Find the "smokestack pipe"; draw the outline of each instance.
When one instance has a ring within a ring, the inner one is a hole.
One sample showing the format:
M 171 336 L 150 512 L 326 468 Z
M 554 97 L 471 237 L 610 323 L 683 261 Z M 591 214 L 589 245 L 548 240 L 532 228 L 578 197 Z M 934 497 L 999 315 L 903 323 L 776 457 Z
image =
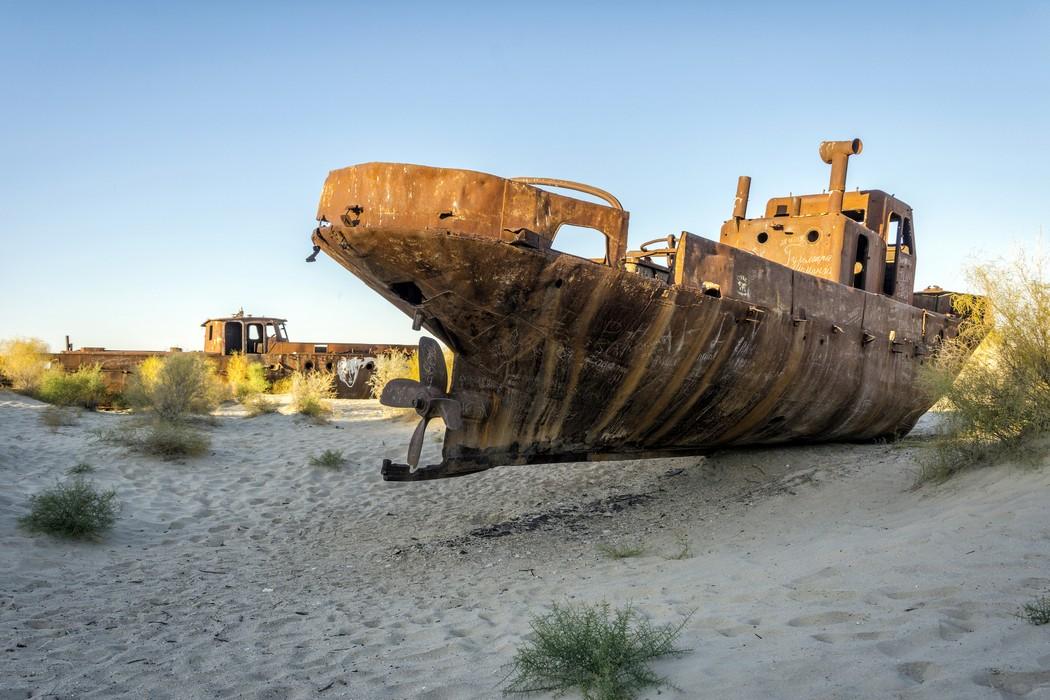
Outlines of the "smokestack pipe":
M 746 212 L 748 204 L 751 179 L 749 176 L 739 176 L 734 205 L 733 214 L 733 218 L 738 220 L 746 218 Z
M 861 153 L 863 146 L 861 139 L 854 139 L 850 141 L 826 141 L 821 143 L 819 150 L 820 155 L 823 161 L 831 165 L 831 171 L 829 189 L 830 194 L 828 212 L 834 214 L 841 213 L 846 180 L 848 160 L 849 156 Z

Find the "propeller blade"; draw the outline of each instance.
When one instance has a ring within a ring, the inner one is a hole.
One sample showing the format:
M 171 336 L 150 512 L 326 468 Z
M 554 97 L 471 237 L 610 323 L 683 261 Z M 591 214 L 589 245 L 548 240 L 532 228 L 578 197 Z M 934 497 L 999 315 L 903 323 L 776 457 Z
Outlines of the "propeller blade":
M 424 417 L 418 424 L 412 436 L 409 447 L 407 461 L 408 465 L 413 469 L 417 467 L 421 453 L 422 448 L 427 425 L 430 418 Z
M 431 404 L 436 406 L 447 428 L 453 430 L 458 430 L 462 429 L 462 412 L 460 400 L 447 398 L 437 398 L 431 400 Z
M 414 408 L 416 399 L 422 389 L 420 383 L 410 379 L 399 378 L 389 381 L 383 388 L 380 398 L 380 403 L 386 406 L 404 408 Z
M 447 370 L 441 348 L 437 341 L 428 337 L 420 337 L 418 355 L 420 382 L 423 386 L 438 388 L 443 395 L 448 389 Z

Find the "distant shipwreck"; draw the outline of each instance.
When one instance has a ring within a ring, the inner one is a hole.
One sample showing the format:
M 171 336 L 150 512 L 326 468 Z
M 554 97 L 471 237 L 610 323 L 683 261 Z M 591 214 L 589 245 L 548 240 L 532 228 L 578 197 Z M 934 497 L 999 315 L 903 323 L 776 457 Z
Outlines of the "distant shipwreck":
M 324 185 L 312 241 L 319 248 L 449 346 L 456 353 L 450 385 L 438 344 L 424 337 L 420 345 L 420 381 L 394 380 L 383 391 L 383 403 L 416 408 L 422 418 L 410 445 L 407 465 L 384 460 L 383 477 L 395 481 L 454 476 L 505 465 L 698 454 L 720 446 L 889 438 L 908 432 L 932 402 L 916 383 L 918 369 L 943 339 L 956 336 L 961 319 L 952 313 L 951 294 L 937 288 L 913 293 L 916 251 L 912 209 L 881 190 L 845 191 L 848 158 L 861 152 L 861 140 L 822 142 L 819 155 L 832 166 L 829 193 L 771 198 L 761 218 L 746 218 L 750 178 L 740 177 L 732 217 L 722 225 L 719 243 L 685 232 L 627 249 L 628 215 L 615 197 L 597 188 L 561 180 L 500 177 L 473 171 L 388 163 L 368 163 L 331 172 Z M 584 227 L 605 238 L 596 258 L 584 258 L 557 250 L 561 228 Z M 447 426 L 441 463 L 417 466 L 427 421 L 440 415 Z M 574 189 L 605 201 L 600 204 L 548 192 L 539 186 Z

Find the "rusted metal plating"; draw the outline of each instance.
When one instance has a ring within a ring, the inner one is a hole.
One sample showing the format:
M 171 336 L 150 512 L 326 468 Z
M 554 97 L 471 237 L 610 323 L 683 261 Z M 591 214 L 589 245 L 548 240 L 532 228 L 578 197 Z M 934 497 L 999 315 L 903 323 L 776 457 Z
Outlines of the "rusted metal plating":
M 445 376 L 424 378 L 421 386 L 393 387 L 387 402 L 416 407 L 422 417 L 419 441 L 427 421 L 452 404 L 441 463 L 417 468 L 416 439 L 407 465 L 384 461 L 384 477 L 399 480 L 454 476 L 502 465 L 694 454 L 729 445 L 885 438 L 908 432 L 932 400 L 916 386 L 916 371 L 941 339 L 956 335 L 959 321 L 946 306 L 943 292 L 912 294 L 915 254 L 911 208 L 879 190 L 845 193 L 846 164 L 863 146 L 855 140 L 822 144 L 821 156 L 833 166 L 830 193 L 771 199 L 762 218 L 746 219 L 750 178 L 740 179 L 733 211 L 717 243 L 686 232 L 647 243 L 641 250 L 627 251 L 628 215 L 608 193 L 564 181 L 502 178 L 478 172 L 403 164 L 369 163 L 331 172 L 324 185 L 312 242 L 446 344 L 456 353 L 449 390 L 435 388 Z M 558 229 L 568 224 L 590 228 L 604 237 L 605 259 L 586 259 L 558 251 Z M 542 190 L 536 184 L 573 186 L 605 199 L 610 207 Z

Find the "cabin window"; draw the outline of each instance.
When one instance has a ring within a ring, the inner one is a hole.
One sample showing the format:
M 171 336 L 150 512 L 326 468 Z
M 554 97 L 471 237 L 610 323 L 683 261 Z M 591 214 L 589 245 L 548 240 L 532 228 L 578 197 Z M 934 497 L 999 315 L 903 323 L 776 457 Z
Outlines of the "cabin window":
M 890 216 L 885 238 L 888 243 L 895 246 L 900 243 L 899 238 L 901 231 L 901 219 L 900 215 L 896 213 L 892 213 Z
M 788 209 L 787 205 L 777 205 L 776 210 L 774 216 L 788 216 Z
M 886 232 L 887 248 L 883 292 L 892 297 L 896 291 L 897 263 L 899 255 L 912 255 L 914 246 L 910 218 L 904 217 L 897 213 L 891 213 Z
M 281 324 L 275 322 L 271 322 L 266 324 L 267 339 L 268 343 L 272 343 L 286 340 L 283 334 Z
M 889 296 L 894 296 L 896 285 L 896 260 L 900 242 L 901 226 L 901 218 L 899 214 L 891 213 L 886 231 L 887 249 L 885 271 L 883 283 L 883 292 Z
M 863 223 L 865 220 L 865 213 L 866 213 L 864 209 L 854 209 L 850 210 L 843 210 L 843 215 L 850 219 L 859 223 Z
M 866 283 L 867 264 L 869 245 L 867 235 L 863 234 L 859 234 L 857 238 L 855 259 L 853 269 L 853 287 L 860 289 L 865 289 Z
M 557 231 L 551 247 L 555 251 L 598 262 L 605 262 L 607 253 L 607 238 L 602 232 L 593 228 L 567 224 L 562 224 Z
M 247 324 L 247 342 L 246 353 L 253 354 L 259 354 L 263 352 L 263 326 L 257 323 Z
M 210 342 L 213 338 L 214 325 L 209 323 L 207 329 L 208 327 L 207 338 Z

